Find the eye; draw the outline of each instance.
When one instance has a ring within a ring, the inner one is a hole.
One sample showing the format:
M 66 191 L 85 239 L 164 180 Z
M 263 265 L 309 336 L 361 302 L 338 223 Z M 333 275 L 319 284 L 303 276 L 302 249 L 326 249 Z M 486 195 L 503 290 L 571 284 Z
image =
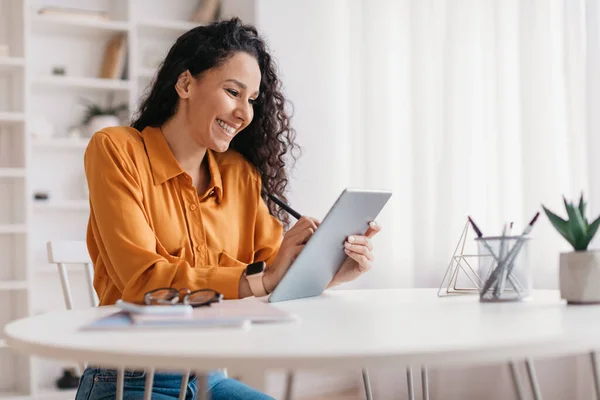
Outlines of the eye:
M 250 99 L 248 100 L 249 104 L 254 105 L 257 101 L 257 99 Z
M 236 90 L 232 89 L 226 89 L 226 91 L 230 94 L 235 97 L 237 97 L 239 94 Z

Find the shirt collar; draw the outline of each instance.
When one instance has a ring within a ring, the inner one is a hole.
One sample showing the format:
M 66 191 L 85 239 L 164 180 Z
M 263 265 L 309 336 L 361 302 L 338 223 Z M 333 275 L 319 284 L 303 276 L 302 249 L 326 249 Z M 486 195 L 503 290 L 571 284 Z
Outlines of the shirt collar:
M 155 185 L 159 185 L 185 172 L 181 167 L 170 148 L 160 128 L 154 127 L 145 127 L 141 134 L 146 148 L 153 177 L 153 181 Z M 215 190 L 218 202 L 222 201 L 223 192 L 223 188 L 221 175 L 217 161 L 212 151 L 207 149 L 206 154 L 210 176 L 209 190 Z
M 160 128 L 154 127 L 145 127 L 142 132 L 142 136 L 148 156 L 152 172 L 154 184 L 159 185 L 185 172 L 179 164 L 171 150 Z

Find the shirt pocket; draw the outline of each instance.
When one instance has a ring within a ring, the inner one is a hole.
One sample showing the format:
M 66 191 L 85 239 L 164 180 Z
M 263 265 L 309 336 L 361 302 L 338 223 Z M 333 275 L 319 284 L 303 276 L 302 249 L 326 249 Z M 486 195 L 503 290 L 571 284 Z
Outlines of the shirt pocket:
M 238 260 L 227 253 L 227 252 L 223 251 L 219 256 L 218 263 L 219 266 L 226 267 L 245 267 L 249 264 Z

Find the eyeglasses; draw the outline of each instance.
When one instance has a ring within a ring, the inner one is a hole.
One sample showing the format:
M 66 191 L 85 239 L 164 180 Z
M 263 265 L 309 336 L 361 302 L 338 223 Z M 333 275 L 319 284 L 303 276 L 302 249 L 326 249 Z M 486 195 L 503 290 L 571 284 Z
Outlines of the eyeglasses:
M 144 296 L 144 301 L 146 305 L 173 305 L 180 302 L 180 292 L 186 292 L 181 303 L 194 307 L 209 306 L 213 303 L 221 302 L 223 298 L 223 295 L 211 289 L 202 289 L 191 292 L 189 289 L 159 288 L 148 292 Z

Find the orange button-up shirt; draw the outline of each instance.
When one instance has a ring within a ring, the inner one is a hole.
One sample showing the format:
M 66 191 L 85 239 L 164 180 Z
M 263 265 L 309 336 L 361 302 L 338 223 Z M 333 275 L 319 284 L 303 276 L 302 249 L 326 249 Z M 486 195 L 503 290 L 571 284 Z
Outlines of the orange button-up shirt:
M 148 127 L 141 132 L 129 127 L 113 127 L 97 132 L 90 141 L 85 154 L 85 168 L 89 189 L 91 211 L 87 233 L 87 245 L 95 269 L 94 284 L 101 305 L 113 304 L 120 298 L 126 301 L 142 302 L 144 294 L 151 290 L 164 287 L 196 289 L 211 288 L 221 293 L 227 298 L 237 298 L 240 277 L 249 263 L 265 260 L 268 266 L 278 251 L 282 236 L 282 224 L 269 211 L 261 197 L 261 180 L 258 171 L 240 154 L 231 150 L 219 154 L 208 150 L 206 154 L 211 180 L 205 193 L 199 194 L 193 185 L 191 177 L 181 168 L 159 128 Z

